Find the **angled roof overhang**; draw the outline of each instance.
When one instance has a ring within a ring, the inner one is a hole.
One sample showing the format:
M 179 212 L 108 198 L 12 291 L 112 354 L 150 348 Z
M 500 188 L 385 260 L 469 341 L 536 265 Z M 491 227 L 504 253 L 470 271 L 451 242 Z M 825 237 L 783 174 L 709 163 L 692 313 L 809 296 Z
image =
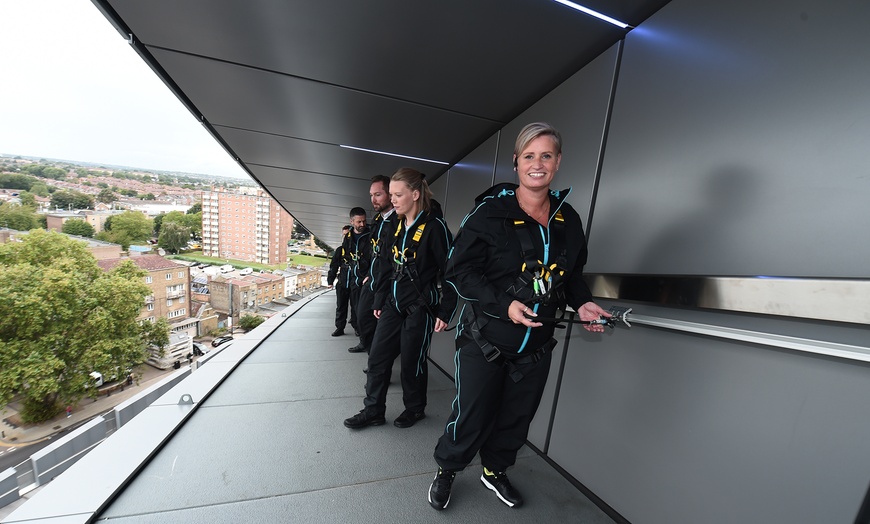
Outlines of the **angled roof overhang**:
M 308 230 L 332 246 L 337 244 L 351 206 L 368 207 L 369 178 L 378 174 L 389 175 L 404 165 L 420 169 L 433 181 L 516 116 L 623 37 L 627 31 L 549 0 L 443 0 L 436 2 L 410 2 L 403 0 L 342 1 L 338 2 L 269 0 L 92 0 L 167 85 L 241 166 Z M 589 0 L 584 5 L 635 26 L 666 4 L 668 0 Z M 397 158 L 349 148 L 344 145 L 442 162 Z

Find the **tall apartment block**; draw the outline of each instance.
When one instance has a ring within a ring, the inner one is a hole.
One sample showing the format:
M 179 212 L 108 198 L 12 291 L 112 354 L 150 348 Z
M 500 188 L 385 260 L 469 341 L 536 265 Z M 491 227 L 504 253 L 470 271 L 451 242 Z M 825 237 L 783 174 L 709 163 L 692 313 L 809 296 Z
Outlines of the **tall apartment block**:
M 242 188 L 233 192 L 220 187 L 209 191 L 202 191 L 202 249 L 204 255 L 221 258 L 255 262 L 272 265 L 287 263 L 287 245 L 291 238 L 293 227 L 293 217 L 262 190 L 254 188 Z

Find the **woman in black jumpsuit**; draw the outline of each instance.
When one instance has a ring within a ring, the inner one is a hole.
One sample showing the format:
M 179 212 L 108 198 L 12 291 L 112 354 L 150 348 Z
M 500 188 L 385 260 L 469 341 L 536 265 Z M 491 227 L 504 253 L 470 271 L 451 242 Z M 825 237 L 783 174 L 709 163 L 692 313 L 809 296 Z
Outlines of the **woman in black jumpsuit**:
M 369 356 L 364 410 L 343 422 L 347 428 L 356 429 L 385 423 L 386 395 L 393 362 L 400 355 L 404 411 L 394 422 L 397 427 L 407 428 L 424 418 L 427 399 L 428 372 L 427 357 L 433 331 L 443 331 L 452 316 L 456 301 L 452 287 L 444 286 L 442 301 L 437 284 L 443 275 L 452 236 L 437 208 L 432 206 L 431 193 L 421 173 L 409 168 L 402 168 L 392 176 L 390 184 L 391 200 L 397 215 L 396 229 L 386 245 L 379 252 L 379 257 L 387 258 L 389 262 L 377 264 L 390 274 L 377 277 L 374 312 L 378 320 Z
M 526 126 L 517 138 L 513 157 L 519 183 L 498 185 L 480 197 L 476 207 L 463 221 L 449 258 L 445 278 L 466 302 L 457 331 L 456 376 L 457 392 L 451 416 L 433 454 L 440 468 L 429 490 L 429 503 L 439 511 L 447 506 L 455 473 L 468 465 L 479 451 L 484 470 L 480 481 L 510 507 L 521 506 L 522 498 L 510 483 L 504 470 L 515 463 L 517 452 L 525 442 L 531 422 L 540 401 L 548 374 L 553 345 L 554 324 L 536 322 L 534 316 L 555 317 L 558 309 L 570 304 L 584 321 L 610 315 L 592 301 L 592 296 L 581 275 L 587 257 L 586 244 L 579 215 L 565 200 L 571 190 L 555 191 L 549 187 L 561 161 L 561 136 L 549 124 L 537 123 Z M 587 331 L 603 332 L 601 325 L 587 325 Z

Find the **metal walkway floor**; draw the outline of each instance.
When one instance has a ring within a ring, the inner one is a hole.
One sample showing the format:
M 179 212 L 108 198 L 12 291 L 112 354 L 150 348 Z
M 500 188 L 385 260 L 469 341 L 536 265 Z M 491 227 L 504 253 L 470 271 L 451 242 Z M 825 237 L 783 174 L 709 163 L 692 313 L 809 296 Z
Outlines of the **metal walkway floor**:
M 427 417 L 410 429 L 398 429 L 390 422 L 403 411 L 397 365 L 387 401 L 387 424 L 355 431 L 344 428 L 342 420 L 360 411 L 364 394 L 366 354 L 349 354 L 347 348 L 357 343 L 355 336 L 332 337 L 335 297 L 329 292 L 311 301 L 290 317 L 229 375 L 97 519 L 123 524 L 143 523 L 290 522 L 368 522 L 391 523 L 414 522 L 550 522 L 609 523 L 614 522 L 533 451 L 523 447 L 517 465 L 509 470 L 513 483 L 527 500 L 523 508 L 509 509 L 481 484 L 479 460 L 457 476 L 450 505 L 444 512 L 436 512 L 427 502 L 427 491 L 437 466 L 431 455 L 449 414 L 454 392 L 453 380 L 431 364 Z

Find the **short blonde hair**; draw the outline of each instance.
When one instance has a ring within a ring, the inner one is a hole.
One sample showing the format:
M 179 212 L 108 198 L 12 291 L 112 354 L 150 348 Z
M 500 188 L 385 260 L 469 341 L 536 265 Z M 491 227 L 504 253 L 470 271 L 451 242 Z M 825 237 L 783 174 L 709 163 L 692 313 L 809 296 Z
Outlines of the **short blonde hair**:
M 550 136 L 554 143 L 556 155 L 561 154 L 561 150 L 562 140 L 561 135 L 557 129 L 548 123 L 542 122 L 536 122 L 525 125 L 520 132 L 516 140 L 514 152 L 515 157 L 519 157 L 528 144 L 539 137 L 544 136 Z

